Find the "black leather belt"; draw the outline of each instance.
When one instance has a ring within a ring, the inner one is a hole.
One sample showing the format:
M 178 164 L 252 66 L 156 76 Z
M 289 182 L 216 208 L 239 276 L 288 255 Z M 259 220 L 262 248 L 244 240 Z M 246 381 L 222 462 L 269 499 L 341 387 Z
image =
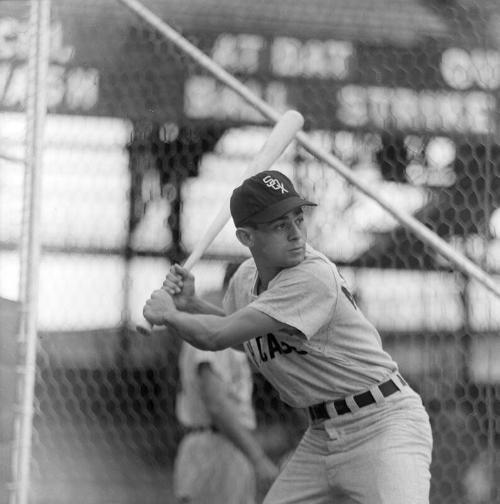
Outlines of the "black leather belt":
M 328 412 L 327 403 L 321 403 L 309 407 L 308 410 L 312 421 L 325 420 L 332 417 Z M 376 399 L 369 390 L 367 391 L 353 396 L 353 399 L 359 408 L 375 403 Z M 387 397 L 402 389 L 391 379 L 378 385 L 378 387 L 383 397 Z M 345 399 L 333 400 L 333 406 L 338 416 L 339 415 L 344 415 L 352 412 Z M 401 382 L 402 386 L 406 386 L 406 381 L 398 373 L 398 377 Z

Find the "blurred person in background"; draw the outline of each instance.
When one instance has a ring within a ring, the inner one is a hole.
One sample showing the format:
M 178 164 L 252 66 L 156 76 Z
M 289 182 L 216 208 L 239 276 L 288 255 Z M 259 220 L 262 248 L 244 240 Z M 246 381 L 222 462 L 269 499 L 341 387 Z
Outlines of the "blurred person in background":
M 500 455 L 496 449 L 491 450 L 483 449 L 467 469 L 464 475 L 462 482 L 466 504 L 491 504 L 498 501 L 498 485 L 500 482 Z
M 245 354 L 231 349 L 214 352 L 202 351 L 183 341 L 179 363 L 181 387 L 177 400 L 177 417 L 186 430 L 186 434 L 180 444 L 174 466 L 174 492 L 180 504 L 255 504 L 257 494 L 265 493 L 278 474 L 278 469 L 266 455 L 253 433 L 256 426 L 256 420 L 252 402 L 253 385 L 251 371 Z M 223 283 L 223 291 L 239 265 L 230 263 L 227 267 Z M 221 300 L 214 300 L 218 306 Z

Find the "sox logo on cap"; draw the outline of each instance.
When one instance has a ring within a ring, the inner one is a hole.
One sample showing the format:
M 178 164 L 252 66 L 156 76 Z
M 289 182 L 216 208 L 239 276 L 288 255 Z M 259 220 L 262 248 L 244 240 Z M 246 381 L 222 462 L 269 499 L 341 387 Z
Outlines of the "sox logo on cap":
M 262 179 L 266 186 L 273 189 L 277 191 L 280 190 L 283 195 L 289 191 L 284 187 L 283 183 L 278 180 L 278 179 L 274 178 L 269 175 L 267 175 Z

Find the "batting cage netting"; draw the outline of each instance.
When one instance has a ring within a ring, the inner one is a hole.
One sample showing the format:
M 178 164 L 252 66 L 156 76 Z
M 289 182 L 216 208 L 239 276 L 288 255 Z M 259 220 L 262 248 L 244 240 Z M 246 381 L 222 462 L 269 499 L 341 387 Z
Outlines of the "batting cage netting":
M 160 286 L 172 262 L 183 262 L 268 135 L 273 122 L 139 14 L 124 0 L 1 0 L 0 7 L 0 377 L 1 502 L 22 502 L 23 491 L 33 504 L 172 503 L 172 465 L 183 431 L 175 416 L 178 369 L 179 340 L 158 329 L 148 336 L 137 333 L 143 306 L 151 291 Z M 304 130 L 315 145 L 348 167 L 349 174 L 397 211 L 393 216 L 338 172 L 298 143 L 291 145 L 275 166 L 293 179 L 302 195 L 320 204 L 308 213 L 310 243 L 337 263 L 365 314 L 381 332 L 384 346 L 399 364 L 401 372 L 422 397 L 431 419 L 434 437 L 431 502 L 435 504 L 490 504 L 500 500 L 500 301 L 497 293 L 500 265 L 500 9 L 496 0 L 265 0 L 145 0 L 137 5 L 147 8 L 278 113 L 295 108 L 306 118 Z M 307 424 L 303 414 L 286 407 L 262 376 L 254 374 L 254 397 L 260 442 L 276 462 L 292 450 Z M 248 257 L 229 223 L 194 268 L 199 293 L 218 302 L 225 268 Z M 397 216 L 412 216 L 464 260 L 452 261 Z M 27 360 L 26 312 L 36 319 L 35 362 Z M 50 9 L 45 26 L 39 27 L 38 48 L 46 46 L 45 56 L 35 51 L 36 5 Z M 29 89 L 46 102 L 46 116 L 28 114 Z M 29 204 L 30 186 L 30 166 L 39 174 L 39 206 Z M 36 117 L 43 119 L 39 151 L 27 148 L 29 132 L 36 132 Z M 491 287 L 467 272 L 468 263 L 478 265 Z M 41 252 L 30 257 L 26 243 L 29 233 Z M 39 87 L 32 87 L 38 68 L 45 68 Z M 27 396 L 30 372 L 33 380 L 32 400 Z

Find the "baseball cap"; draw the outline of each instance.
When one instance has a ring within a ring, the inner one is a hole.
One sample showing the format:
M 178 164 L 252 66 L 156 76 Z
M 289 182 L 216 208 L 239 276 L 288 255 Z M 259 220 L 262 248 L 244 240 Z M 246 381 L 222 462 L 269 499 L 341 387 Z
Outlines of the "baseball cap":
M 258 223 L 269 222 L 278 218 L 297 207 L 308 206 L 316 206 L 316 204 L 304 199 L 298 194 L 289 178 L 277 170 L 266 170 L 244 180 L 242 184 L 233 191 L 230 201 L 230 210 L 236 228 L 249 222 Z

